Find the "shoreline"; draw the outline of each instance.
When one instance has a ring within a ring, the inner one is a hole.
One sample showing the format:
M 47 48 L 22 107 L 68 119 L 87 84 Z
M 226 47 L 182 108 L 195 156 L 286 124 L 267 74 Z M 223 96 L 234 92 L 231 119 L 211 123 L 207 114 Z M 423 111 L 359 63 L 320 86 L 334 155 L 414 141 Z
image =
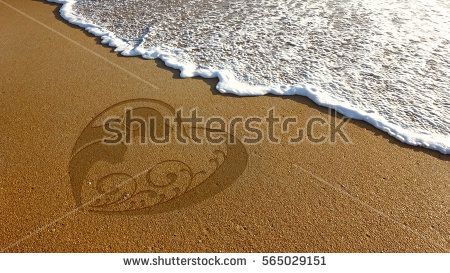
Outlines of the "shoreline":
M 235 155 L 213 182 L 226 181 L 230 186 L 214 194 L 212 188 L 197 197 L 200 202 L 180 208 L 175 205 L 165 212 L 153 214 L 101 214 L 83 210 L 63 218 L 10 248 L 7 252 L 143 252 L 290 252 L 448 252 L 450 245 L 448 228 L 449 157 L 438 152 L 407 145 L 361 121 L 352 120 L 346 127 L 353 144 L 316 145 L 307 143 L 296 145 L 262 143 L 233 150 Z M 44 1 L 23 1 L 6 2 L 79 44 L 72 42 L 2 5 L 0 11 L 5 37 L 0 44 L 2 52 L 0 107 L 4 122 L 0 126 L 0 153 L 2 176 L 0 191 L 5 197 L 0 203 L 5 219 L 0 228 L 0 245 L 2 249 L 38 228 L 55 220 L 76 208 L 70 178 L 78 170 L 70 170 L 71 152 L 88 123 L 109 106 L 131 99 L 146 98 L 162 101 L 174 108 L 198 108 L 206 116 L 222 115 L 227 118 L 239 115 L 246 117 L 263 116 L 266 110 L 275 107 L 281 116 L 296 115 L 302 122 L 312 117 L 328 117 L 328 110 L 303 97 L 279 96 L 243 97 L 218 93 L 214 89 L 217 79 L 181 78 L 178 71 L 165 67 L 161 61 L 151 61 L 140 58 L 123 58 L 107 46 L 100 47 L 98 39 L 56 17 L 59 5 Z M 207 167 L 210 148 L 177 147 L 148 152 L 138 149 L 132 165 L 144 164 L 158 158 L 174 158 L 181 153 L 195 171 Z M 118 164 L 112 164 L 95 168 L 129 168 Z M 241 170 L 232 161 L 246 167 Z M 247 157 L 246 163 L 237 159 Z M 96 176 L 96 170 L 88 173 Z
M 132 47 L 121 39 L 116 37 L 114 33 L 103 29 L 99 26 L 85 22 L 82 18 L 73 15 L 71 7 L 77 0 L 48 0 L 47 2 L 53 4 L 55 3 L 59 5 L 58 15 L 59 19 L 84 31 L 89 34 L 99 38 L 100 44 L 105 45 L 111 48 L 120 55 L 128 57 L 139 57 L 145 59 L 153 60 L 157 59 L 162 61 L 166 66 L 179 71 L 177 74 L 182 78 L 201 77 L 207 79 L 217 79 L 214 89 L 223 94 L 231 94 L 239 96 L 255 96 L 266 95 L 289 96 L 299 96 L 306 97 L 320 107 L 325 107 L 337 112 L 349 118 L 362 121 L 408 145 L 418 147 L 422 147 L 431 150 L 437 151 L 445 155 L 450 154 L 450 148 L 443 136 L 433 136 L 424 133 L 420 134 L 411 132 L 400 126 L 391 123 L 378 114 L 361 110 L 349 105 L 344 105 L 330 97 L 315 91 L 313 87 L 303 86 L 290 86 L 286 87 L 266 86 L 250 86 L 243 82 L 237 81 L 230 71 L 213 71 L 209 69 L 198 69 L 195 64 L 190 63 L 188 64 L 180 63 L 174 55 L 168 52 L 157 49 L 149 49 L 137 47 Z M 435 139 L 439 137 L 439 142 Z

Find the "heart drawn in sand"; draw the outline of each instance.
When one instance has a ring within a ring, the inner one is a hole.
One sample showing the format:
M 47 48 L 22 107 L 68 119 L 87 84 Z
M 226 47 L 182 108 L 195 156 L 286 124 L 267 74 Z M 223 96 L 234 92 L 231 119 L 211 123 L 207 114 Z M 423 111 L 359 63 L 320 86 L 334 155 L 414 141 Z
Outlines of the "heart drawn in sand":
M 173 107 L 162 101 L 150 99 L 132 99 L 115 104 L 109 107 L 92 119 L 79 136 L 72 150 L 72 157 L 69 165 L 70 181 L 76 205 L 90 211 L 106 213 L 135 214 L 143 213 L 152 214 L 175 210 L 195 204 L 215 195 L 230 186 L 243 172 L 247 165 L 248 155 L 244 146 L 240 141 L 234 140 L 234 136 L 224 131 L 214 131 L 222 135 L 225 140 L 222 144 L 212 144 L 208 143 L 198 144 L 191 143 L 183 144 L 175 141 L 162 145 L 150 143 L 125 144 L 121 143 L 113 145 L 107 144 L 102 140 L 108 137 L 107 133 L 104 129 L 104 122 L 106 118 L 114 116 L 120 117 L 124 115 L 124 109 L 132 109 L 135 114 L 145 119 L 150 117 L 157 121 L 154 125 L 157 133 L 167 129 L 168 124 L 164 122 L 164 117 L 175 117 L 175 111 Z M 200 133 L 214 129 L 208 128 L 189 128 Z

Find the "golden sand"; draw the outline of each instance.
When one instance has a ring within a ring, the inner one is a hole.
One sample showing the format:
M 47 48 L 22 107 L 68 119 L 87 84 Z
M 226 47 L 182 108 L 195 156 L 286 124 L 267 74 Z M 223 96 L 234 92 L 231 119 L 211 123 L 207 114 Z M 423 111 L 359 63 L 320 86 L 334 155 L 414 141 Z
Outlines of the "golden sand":
M 296 116 L 302 122 L 311 117 L 329 118 L 329 112 L 304 98 L 266 96 L 245 98 L 219 94 L 214 88 L 215 80 L 179 79 L 177 71 L 165 68 L 160 62 L 119 56 L 87 33 L 64 22 L 58 15 L 58 6 L 41 1 L 6 0 L 17 11 L 0 1 L 0 175 L 0 206 L 1 210 L 0 247 L 7 252 L 318 252 L 439 252 L 450 249 L 449 201 L 450 183 L 449 157 L 429 150 L 407 146 L 362 122 L 351 121 L 345 129 L 353 143 L 315 144 L 306 141 L 298 145 L 262 143 L 255 145 L 224 147 L 224 156 L 212 164 L 210 160 L 217 154 L 208 145 L 199 147 L 174 145 L 148 151 L 148 147 L 133 147 L 133 153 L 124 158 L 114 154 L 107 154 L 89 169 L 85 164 L 103 152 L 94 151 L 76 162 L 74 150 L 86 127 L 97 115 L 112 105 L 128 100 L 144 98 L 161 101 L 173 108 L 198 109 L 205 116 L 264 116 L 267 110 L 274 107 L 279 115 Z M 206 175 L 194 182 L 204 187 L 177 200 L 158 207 L 153 203 L 142 204 L 145 209 L 135 211 L 125 207 L 117 207 L 113 214 L 77 208 L 75 180 L 84 172 L 94 177 L 101 172 L 127 169 L 181 156 L 195 172 L 205 171 Z

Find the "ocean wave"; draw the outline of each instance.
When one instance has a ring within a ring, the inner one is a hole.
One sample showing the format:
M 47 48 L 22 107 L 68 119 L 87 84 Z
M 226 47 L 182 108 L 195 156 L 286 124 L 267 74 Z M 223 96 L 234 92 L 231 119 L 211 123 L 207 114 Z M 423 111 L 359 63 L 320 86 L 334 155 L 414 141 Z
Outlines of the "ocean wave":
M 231 93 L 243 96 L 251 96 L 268 94 L 305 96 L 320 105 L 332 108 L 348 117 L 365 121 L 407 144 L 433 149 L 445 154 L 450 153 L 450 62 L 450 5 L 442 0 L 382 0 L 378 1 L 362 0 L 343 1 L 331 0 L 284 1 L 268 0 L 259 1 L 233 0 L 172 0 L 168 1 L 128 0 L 121 1 L 107 0 L 100 1 L 84 0 L 48 0 L 62 4 L 60 15 L 69 22 L 79 26 L 102 39 L 102 43 L 110 46 L 125 56 L 141 56 L 148 59 L 160 58 L 167 66 L 181 70 L 181 77 L 193 77 L 218 78 L 217 90 L 223 93 Z

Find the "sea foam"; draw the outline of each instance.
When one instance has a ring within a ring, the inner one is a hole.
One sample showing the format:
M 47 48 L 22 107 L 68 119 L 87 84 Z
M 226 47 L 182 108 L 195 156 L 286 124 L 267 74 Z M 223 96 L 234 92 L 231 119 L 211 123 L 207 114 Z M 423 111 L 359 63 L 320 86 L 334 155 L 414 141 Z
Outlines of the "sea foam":
M 331 0 L 306 0 L 302 1 L 282 0 L 122 0 L 49 0 L 63 5 L 60 10 L 61 16 L 71 23 L 82 27 L 125 56 L 139 55 L 149 59 L 159 58 L 168 66 L 179 69 L 182 77 L 200 76 L 207 78 L 217 77 L 219 81 L 216 87 L 219 92 L 245 96 L 270 94 L 283 95 L 303 95 L 320 105 L 332 108 L 350 118 L 363 120 L 384 131 L 403 142 L 436 150 L 446 154 L 450 153 L 450 6 L 445 0 L 351 0 L 347 1 Z

